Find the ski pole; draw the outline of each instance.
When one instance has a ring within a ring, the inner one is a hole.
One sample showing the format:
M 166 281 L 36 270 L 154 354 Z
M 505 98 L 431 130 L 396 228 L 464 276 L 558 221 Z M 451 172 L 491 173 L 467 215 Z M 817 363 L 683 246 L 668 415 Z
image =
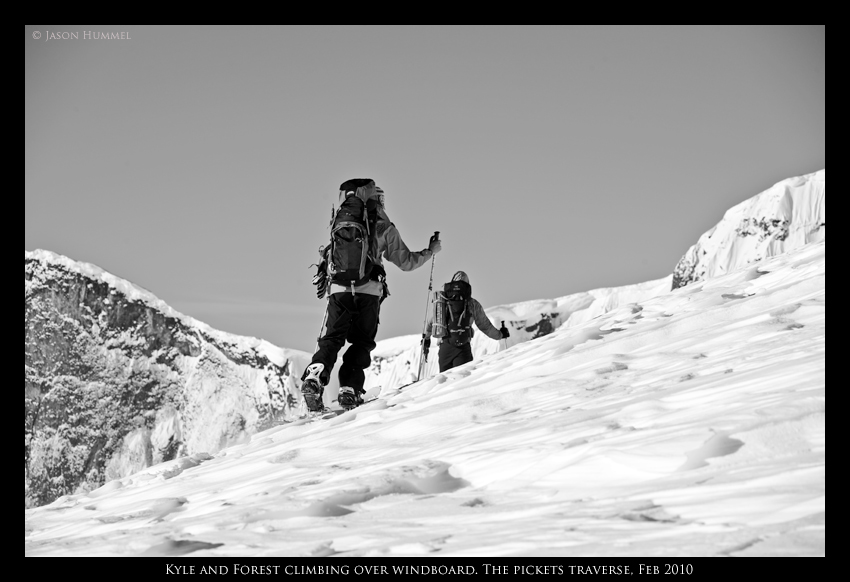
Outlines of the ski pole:
M 316 349 L 315 347 L 314 354 L 318 352 L 319 348 L 320 342 L 325 333 L 325 328 L 328 316 L 328 311 L 330 295 L 328 294 L 326 301 L 326 306 L 324 315 L 321 326 L 319 335 L 317 339 Z
M 319 335 L 317 338 L 317 342 L 314 354 L 318 352 L 320 340 L 325 333 L 325 328 L 328 316 L 328 312 L 330 296 L 330 282 L 325 279 L 325 286 L 326 305 Z M 323 264 L 325 260 L 325 245 L 320 245 L 319 250 L 319 254 L 322 259 L 319 266 Z M 333 205 L 332 207 L 331 222 L 333 222 Z M 320 273 L 318 273 L 314 279 L 314 282 L 319 277 Z
M 417 383 L 424 371 L 425 364 L 427 363 L 427 357 L 425 354 L 425 348 L 424 344 L 425 336 L 425 330 L 427 326 L 428 308 L 431 298 L 433 286 L 433 273 L 435 261 L 435 253 L 432 257 L 432 262 L 429 280 L 428 294 L 426 300 L 426 305 L 425 318 L 423 322 L 422 343 L 420 353 L 420 361 L 416 379 Z M 439 240 L 439 231 L 435 231 L 432 240 Z

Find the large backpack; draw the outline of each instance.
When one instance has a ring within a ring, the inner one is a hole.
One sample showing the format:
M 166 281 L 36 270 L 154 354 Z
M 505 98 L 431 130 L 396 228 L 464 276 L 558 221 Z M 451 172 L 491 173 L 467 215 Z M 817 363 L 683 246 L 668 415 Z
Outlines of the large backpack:
M 343 199 L 338 210 L 332 215 L 330 243 L 326 249 L 327 272 L 331 282 L 351 288 L 364 284 L 378 275 L 374 261 L 377 251 L 376 223 L 378 218 L 377 202 L 373 197 L 364 203 L 363 198 L 368 198 L 368 193 L 360 189 L 375 189 L 374 181 L 367 179 L 354 179 L 343 183 L 340 187 Z
M 445 309 L 443 320 L 445 325 L 448 341 L 457 346 L 463 345 L 469 342 L 472 334 L 471 325 L 472 319 L 471 296 L 471 287 L 469 283 L 461 280 L 445 283 L 442 295 L 444 299 Z

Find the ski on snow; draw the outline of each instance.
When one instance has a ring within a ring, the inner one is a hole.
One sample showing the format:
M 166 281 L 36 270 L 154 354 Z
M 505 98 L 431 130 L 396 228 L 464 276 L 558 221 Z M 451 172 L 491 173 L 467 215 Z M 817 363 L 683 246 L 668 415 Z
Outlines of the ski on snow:
M 321 411 L 313 412 L 308 412 L 306 418 L 307 422 L 314 422 L 334 418 L 352 410 L 355 410 L 365 405 L 380 399 L 381 397 L 377 396 L 364 401 L 364 402 L 359 405 L 354 407 L 337 409 L 325 408 Z M 417 381 L 413 381 L 399 387 L 396 392 L 417 383 Z
M 365 401 L 356 407 L 336 409 L 326 408 L 324 410 L 315 412 L 308 412 L 307 421 L 312 422 L 333 418 L 341 415 L 347 412 L 361 407 L 366 404 L 373 402 L 380 398 L 376 397 Z

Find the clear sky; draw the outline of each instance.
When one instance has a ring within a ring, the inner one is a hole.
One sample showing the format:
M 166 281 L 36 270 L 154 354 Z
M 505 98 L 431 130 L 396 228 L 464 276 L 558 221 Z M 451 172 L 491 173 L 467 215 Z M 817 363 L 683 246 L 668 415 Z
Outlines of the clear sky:
M 668 275 L 684 252 L 732 206 L 784 179 L 825 168 L 825 26 L 653 27 L 462 27 L 231 27 L 35 25 L 25 27 L 25 250 L 45 249 L 91 263 L 147 289 L 179 311 L 224 331 L 259 337 L 283 347 L 313 351 L 324 308 L 310 282 L 318 247 L 326 241 L 330 207 L 342 180 L 370 176 L 386 191 L 388 213 L 411 250 L 422 250 L 435 229 L 441 231 L 443 249 L 434 262 L 435 286 L 461 268 L 470 275 L 474 295 L 485 307 L 646 281 Z M 430 265 L 408 274 L 388 266 L 391 296 L 383 305 L 378 339 L 422 332 Z M 93 39 L 104 32 L 129 38 Z

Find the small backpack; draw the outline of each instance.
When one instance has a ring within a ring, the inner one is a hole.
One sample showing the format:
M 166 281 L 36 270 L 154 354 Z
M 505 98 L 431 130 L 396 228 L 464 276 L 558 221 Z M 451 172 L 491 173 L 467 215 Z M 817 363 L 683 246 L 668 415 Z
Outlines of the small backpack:
M 355 179 L 344 182 L 340 187 L 341 195 L 345 196 L 336 212 L 332 211 L 330 244 L 324 249 L 327 266 L 327 273 L 331 282 L 351 288 L 366 283 L 376 275 L 374 260 L 377 249 L 376 223 L 378 218 L 377 201 L 361 189 L 375 189 L 375 182 L 370 179 Z M 368 198 L 366 203 L 362 198 Z
M 445 335 L 453 345 L 459 346 L 468 343 L 471 339 L 471 322 L 472 318 L 471 297 L 471 287 L 469 283 L 460 280 L 446 283 L 442 293 L 443 302 L 445 306 L 442 319 L 445 325 L 447 335 Z

